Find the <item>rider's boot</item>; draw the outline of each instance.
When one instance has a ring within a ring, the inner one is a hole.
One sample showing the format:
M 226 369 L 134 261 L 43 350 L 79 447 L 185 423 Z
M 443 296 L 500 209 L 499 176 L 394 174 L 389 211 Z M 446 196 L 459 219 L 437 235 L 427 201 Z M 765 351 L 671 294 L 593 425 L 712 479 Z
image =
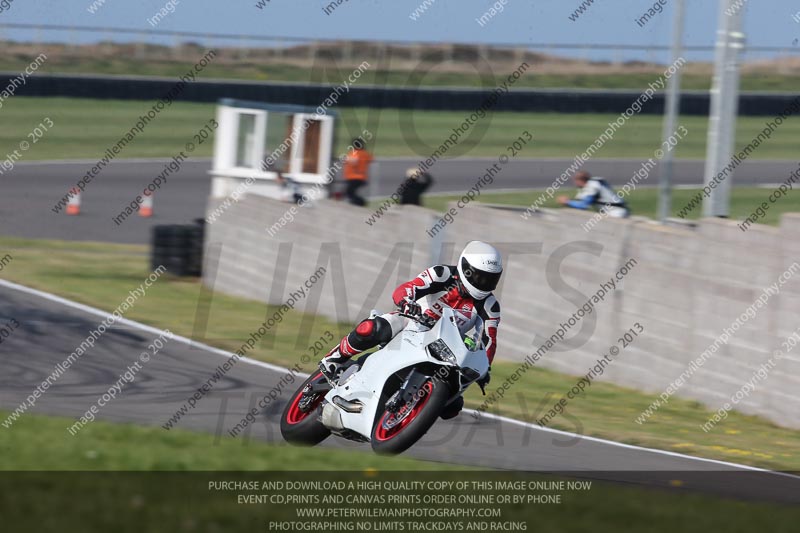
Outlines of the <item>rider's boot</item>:
M 320 370 L 330 381 L 335 382 L 347 362 L 350 358 L 378 345 L 389 341 L 392 337 L 391 325 L 383 318 L 378 316 L 363 320 L 353 331 L 342 339 L 340 343 L 325 356 L 320 363 Z
M 335 382 L 351 357 L 362 352 L 353 348 L 348 341 L 348 337 L 344 337 L 341 342 L 327 353 L 320 362 L 319 369 L 328 380 Z

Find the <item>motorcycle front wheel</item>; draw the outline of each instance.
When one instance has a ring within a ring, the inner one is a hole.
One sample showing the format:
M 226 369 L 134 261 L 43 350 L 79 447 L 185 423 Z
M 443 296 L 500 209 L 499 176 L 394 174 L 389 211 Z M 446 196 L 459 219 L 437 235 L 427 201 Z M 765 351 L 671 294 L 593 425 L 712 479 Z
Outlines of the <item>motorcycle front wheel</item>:
M 371 440 L 372 449 L 377 453 L 391 455 L 400 454 L 417 442 L 433 425 L 443 410 L 450 395 L 448 384 L 432 378 L 424 383 L 411 402 L 403 406 L 396 412 L 391 412 L 384 407 L 383 412 L 378 415 L 372 431 Z

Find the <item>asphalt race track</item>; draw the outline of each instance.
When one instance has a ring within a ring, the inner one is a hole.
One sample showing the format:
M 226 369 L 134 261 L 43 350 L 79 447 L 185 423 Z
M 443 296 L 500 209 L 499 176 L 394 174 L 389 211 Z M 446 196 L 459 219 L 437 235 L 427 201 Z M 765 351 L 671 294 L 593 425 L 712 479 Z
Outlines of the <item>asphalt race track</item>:
M 40 238 L 144 244 L 150 241 L 150 227 L 157 224 L 185 223 L 204 217 L 210 188 L 210 159 L 186 160 L 179 173 L 170 177 L 154 197 L 154 217 L 145 219 L 134 214 L 117 226 L 113 221 L 124 209 L 163 168 L 166 160 L 118 160 L 112 163 L 88 184 L 82 198 L 81 216 L 69 216 L 52 212 L 53 207 L 95 162 L 77 161 L 19 163 L 9 172 L 0 177 L 3 186 L 0 196 L 0 226 L 4 235 L 27 238 Z M 547 188 L 572 162 L 560 159 L 520 159 L 509 162 L 486 190 Z M 462 193 L 469 189 L 495 160 L 461 158 L 438 162 L 432 170 L 435 180 L 431 193 Z M 796 161 L 746 161 L 738 168 L 735 179 L 736 184 L 762 184 L 782 182 L 796 166 Z M 379 160 L 379 178 L 368 193 L 379 196 L 387 196 L 396 190 L 407 168 L 415 165 L 419 161 L 409 158 Z M 641 165 L 641 160 L 625 159 L 598 159 L 585 166 L 595 174 L 607 177 L 612 184 L 623 185 Z M 682 160 L 675 163 L 674 185 L 698 185 L 702 182 L 703 160 Z M 651 174 L 646 185 L 656 185 L 657 168 Z M 569 183 L 568 194 L 574 189 Z
M 409 452 L 413 456 L 434 461 L 495 468 L 549 472 L 568 472 L 575 476 L 669 487 L 670 480 L 681 480 L 684 489 L 695 489 L 741 498 L 800 503 L 800 477 L 608 442 L 548 431 L 508 419 L 486 418 L 477 421 L 466 412 L 452 422 L 439 421 L 428 435 Z M 0 347 L 4 364 L 0 379 L 0 407 L 12 411 L 107 315 L 101 311 L 0 281 L 0 323 L 14 317 L 22 325 Z M 100 410 L 98 418 L 160 427 L 225 359 L 226 353 L 177 337 L 147 363 L 116 399 Z M 77 418 L 96 402 L 161 331 L 126 320 L 116 324 L 40 398 L 31 412 Z M 182 429 L 225 434 L 261 396 L 268 392 L 287 373 L 276 366 L 242 359 L 179 424 Z M 271 441 L 280 439 L 277 423 L 284 399 L 269 407 L 248 438 Z M 372 453 L 367 447 L 331 438 L 328 445 L 354 447 Z M 65 426 L 63 439 L 72 439 Z

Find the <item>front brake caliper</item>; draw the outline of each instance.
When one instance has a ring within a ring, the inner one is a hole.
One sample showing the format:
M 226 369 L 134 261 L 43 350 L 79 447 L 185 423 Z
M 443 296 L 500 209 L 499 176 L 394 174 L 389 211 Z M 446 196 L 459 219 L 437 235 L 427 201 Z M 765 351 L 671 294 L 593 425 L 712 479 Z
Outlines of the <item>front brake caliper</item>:
M 393 413 L 397 411 L 401 403 L 400 399 L 402 390 L 398 390 L 387 400 L 385 406 L 386 410 Z

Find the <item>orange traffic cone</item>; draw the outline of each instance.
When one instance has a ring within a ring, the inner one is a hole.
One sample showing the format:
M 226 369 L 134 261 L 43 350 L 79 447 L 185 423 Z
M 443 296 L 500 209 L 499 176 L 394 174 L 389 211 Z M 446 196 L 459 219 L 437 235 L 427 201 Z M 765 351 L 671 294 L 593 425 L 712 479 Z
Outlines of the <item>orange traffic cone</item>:
M 81 192 L 76 186 L 69 190 L 73 194 L 70 198 L 66 207 L 66 215 L 80 215 L 80 205 L 81 197 L 80 199 Z
M 138 212 L 140 217 L 151 217 L 153 214 L 153 198 L 152 193 L 148 194 L 145 191 L 142 204 L 141 204 Z

